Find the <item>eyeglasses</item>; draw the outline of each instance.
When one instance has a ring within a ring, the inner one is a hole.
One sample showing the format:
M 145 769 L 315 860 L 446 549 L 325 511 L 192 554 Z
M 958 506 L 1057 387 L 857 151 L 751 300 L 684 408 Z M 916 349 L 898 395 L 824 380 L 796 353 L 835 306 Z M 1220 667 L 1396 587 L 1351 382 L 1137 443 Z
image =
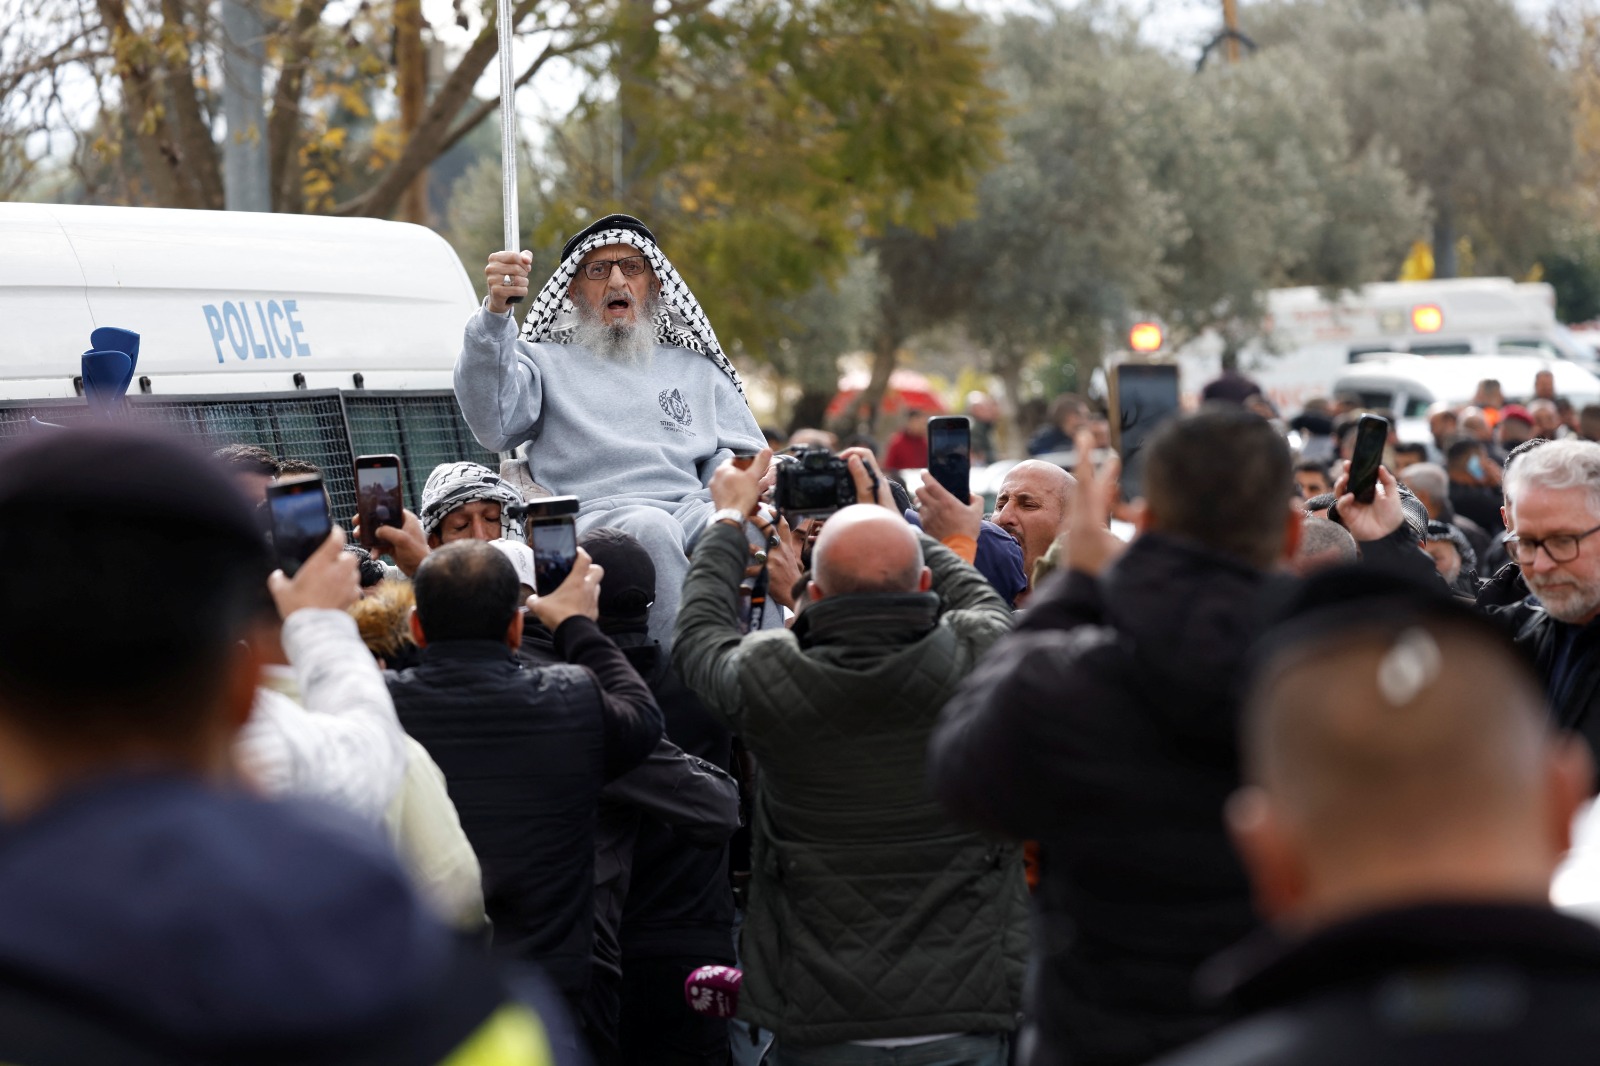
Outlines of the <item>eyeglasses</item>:
M 635 276 L 645 271 L 648 264 L 646 257 L 641 254 L 616 260 L 595 260 L 582 265 L 581 270 L 586 278 L 593 281 L 603 281 L 610 277 L 613 265 L 620 268 L 624 276 Z
M 1519 535 L 1508 536 L 1503 543 L 1511 559 L 1521 565 L 1532 564 L 1541 545 L 1554 563 L 1570 562 L 1579 556 L 1581 540 L 1600 531 L 1600 526 L 1596 526 L 1579 534 L 1561 534 L 1541 539 L 1523 537 Z

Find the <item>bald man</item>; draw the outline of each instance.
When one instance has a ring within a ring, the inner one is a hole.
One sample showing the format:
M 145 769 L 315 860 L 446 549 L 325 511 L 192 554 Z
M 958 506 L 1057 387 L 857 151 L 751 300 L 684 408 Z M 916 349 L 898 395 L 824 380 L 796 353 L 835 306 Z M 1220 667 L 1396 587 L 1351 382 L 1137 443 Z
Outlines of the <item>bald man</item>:
M 928 740 L 940 708 L 979 659 L 1010 626 L 1010 611 L 981 574 L 932 537 L 917 533 L 896 510 L 883 478 L 874 499 L 866 452 L 846 451 L 861 502 L 830 515 L 814 547 L 807 602 L 794 626 L 740 635 L 738 592 L 750 556 L 742 524 L 761 491 L 755 475 L 726 463 L 710 480 L 718 516 L 695 546 L 672 649 L 680 677 L 744 742 L 761 763 L 752 826 L 752 883 L 742 941 L 744 973 L 739 1016 L 777 1035 L 770 1064 L 857 1061 L 874 1052 L 851 1042 L 882 1040 L 914 1041 L 918 1061 L 1003 1065 L 1019 1005 L 1028 934 L 1021 849 L 957 826 L 934 801 L 926 775 Z M 974 498 L 965 510 L 945 493 L 975 541 L 982 505 Z M 933 481 L 919 489 L 927 522 L 931 495 L 943 491 Z
M 1027 459 L 1009 470 L 1001 484 L 992 521 L 1013 537 L 1023 549 L 1025 573 L 1032 575 L 1035 562 L 1047 552 L 1052 544 L 1070 530 L 1070 502 L 1076 479 L 1064 469 L 1052 463 Z
M 1537 681 L 1502 639 L 1472 618 L 1386 599 L 1301 619 L 1259 678 L 1247 708 L 1244 741 L 1248 783 L 1228 805 L 1228 821 L 1263 914 L 1276 928 L 1218 960 L 1210 972 L 1216 986 L 1252 1017 L 1163 1062 L 1163 1066 L 1280 1066 L 1329 1063 L 1514 1063 L 1529 1066 L 1579 1061 L 1596 1047 L 1595 1002 L 1600 1001 L 1600 929 L 1550 909 L 1550 880 L 1569 843 L 1571 819 L 1587 796 L 1592 767 L 1584 744 L 1549 731 Z

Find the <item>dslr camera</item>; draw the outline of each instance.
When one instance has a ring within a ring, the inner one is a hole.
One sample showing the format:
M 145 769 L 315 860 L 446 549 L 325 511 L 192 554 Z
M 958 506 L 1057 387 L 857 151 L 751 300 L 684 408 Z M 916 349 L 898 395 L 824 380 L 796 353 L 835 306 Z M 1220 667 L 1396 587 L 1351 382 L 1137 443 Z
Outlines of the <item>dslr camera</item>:
M 824 447 L 812 447 L 799 450 L 791 461 L 781 463 L 777 468 L 773 502 L 781 514 L 798 518 L 824 517 L 858 502 L 855 482 L 845 460 Z M 878 485 L 877 474 L 868 466 L 874 495 Z

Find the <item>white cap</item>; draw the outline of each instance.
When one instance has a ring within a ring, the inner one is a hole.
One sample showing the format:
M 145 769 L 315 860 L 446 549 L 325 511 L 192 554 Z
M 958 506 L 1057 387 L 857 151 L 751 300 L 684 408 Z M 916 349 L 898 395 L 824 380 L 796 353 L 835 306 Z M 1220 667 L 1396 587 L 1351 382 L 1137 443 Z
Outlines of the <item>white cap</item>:
M 519 582 L 532 588 L 537 588 L 534 553 L 530 547 L 522 541 L 509 539 L 499 539 L 488 542 L 494 547 L 498 549 L 509 558 L 518 575 Z

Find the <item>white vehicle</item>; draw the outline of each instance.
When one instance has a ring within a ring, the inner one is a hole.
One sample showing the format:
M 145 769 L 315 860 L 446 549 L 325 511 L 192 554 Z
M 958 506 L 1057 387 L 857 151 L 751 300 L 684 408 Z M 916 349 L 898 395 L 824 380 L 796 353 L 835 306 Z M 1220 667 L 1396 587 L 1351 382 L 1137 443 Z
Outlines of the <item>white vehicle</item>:
M 1556 320 L 1554 289 L 1545 283 L 1517 283 L 1507 278 L 1470 278 L 1433 281 L 1371 284 L 1328 300 L 1321 289 L 1309 287 L 1274 290 L 1266 294 L 1267 313 L 1260 338 L 1247 344 L 1239 355 L 1239 369 L 1257 381 L 1282 412 L 1294 413 L 1312 396 L 1330 396 L 1334 381 L 1354 363 L 1375 354 L 1398 352 L 1444 357 L 1488 354 L 1512 349 L 1526 350 L 1596 370 L 1595 352 Z M 1221 373 L 1222 338 L 1208 333 L 1171 356 L 1179 364 L 1184 395 L 1195 400 L 1201 387 Z
M 140 350 L 129 400 L 135 419 L 174 423 L 214 444 L 247 442 L 322 466 L 337 520 L 355 512 L 351 457 L 367 452 L 400 455 L 413 508 L 429 471 L 440 461 L 468 458 L 494 466 L 495 458 L 476 444 L 462 419 L 452 393 L 452 371 L 464 327 L 479 301 L 458 258 L 445 240 L 424 227 L 377 220 L 248 213 L 0 203 L 0 439 L 26 432 L 30 416 L 64 425 L 86 416 L 78 367 L 95 327 L 116 326 L 141 334 Z
M 1522 403 L 1533 396 L 1534 377 L 1541 369 L 1552 372 L 1556 393 L 1579 407 L 1600 401 L 1600 378 L 1570 361 L 1548 358 L 1530 352 L 1523 353 L 1445 358 L 1395 353 L 1372 357 L 1351 368 L 1334 382 L 1334 389 L 1359 395 L 1364 407 L 1392 411 L 1401 441 L 1428 440 L 1427 411 L 1437 401 L 1460 407 L 1471 403 L 1480 382 L 1489 378 L 1499 381 L 1506 399 Z

